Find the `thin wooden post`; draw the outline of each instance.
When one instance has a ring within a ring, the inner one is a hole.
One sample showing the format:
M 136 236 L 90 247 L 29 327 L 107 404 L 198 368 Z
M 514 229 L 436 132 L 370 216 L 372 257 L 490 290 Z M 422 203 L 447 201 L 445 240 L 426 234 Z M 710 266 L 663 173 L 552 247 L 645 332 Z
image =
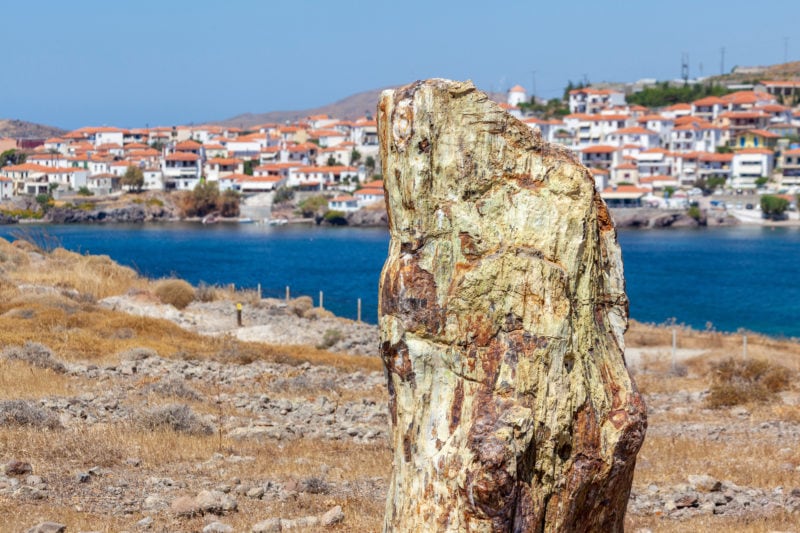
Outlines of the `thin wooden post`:
M 361 322 L 362 303 L 361 298 L 357 298 L 357 322 Z
M 257 288 L 257 295 L 259 300 L 263 299 L 262 298 L 262 288 L 261 283 L 258 283 Z
M 290 297 L 290 287 L 287 285 L 285 288 L 285 299 L 287 304 L 289 303 Z
M 677 355 L 676 357 L 677 341 L 677 333 L 676 329 L 672 329 L 672 347 L 671 364 L 671 368 L 673 375 L 676 371 L 676 365 L 677 367 L 676 361 Z
M 747 334 L 743 335 L 743 358 L 746 359 L 747 359 L 748 355 L 747 350 Z
M 324 309 L 324 298 L 323 291 L 319 291 L 319 307 L 320 309 Z

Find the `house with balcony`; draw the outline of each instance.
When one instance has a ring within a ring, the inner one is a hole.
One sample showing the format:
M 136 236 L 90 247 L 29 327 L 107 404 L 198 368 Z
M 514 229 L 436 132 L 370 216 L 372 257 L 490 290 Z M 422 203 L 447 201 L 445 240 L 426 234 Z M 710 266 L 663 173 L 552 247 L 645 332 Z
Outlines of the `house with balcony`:
M 727 111 L 732 112 L 738 112 L 751 111 L 758 107 L 777 103 L 775 97 L 768 93 L 760 91 L 738 91 L 721 97 L 722 100 L 726 102 L 727 106 Z
M 619 129 L 611 132 L 606 135 L 606 144 L 622 147 L 626 145 L 634 145 L 640 147 L 644 150 L 660 146 L 660 137 L 658 132 L 646 129 L 638 126 Z
M 243 174 L 244 170 L 244 163 L 241 159 L 233 158 L 213 158 L 205 162 L 204 171 L 206 178 L 210 181 L 218 181 L 222 178 L 234 174 Z
M 661 148 L 654 148 L 640 152 L 636 157 L 636 162 L 639 181 L 641 184 L 644 177 L 661 175 L 672 176 L 674 168 L 674 156 L 668 151 Z
M 708 122 L 712 122 L 717 119 L 720 114 L 728 109 L 728 103 L 720 97 L 709 96 L 696 100 L 691 103 L 691 115 L 701 120 Z
M 645 197 L 650 193 L 650 189 L 629 185 L 622 185 L 620 186 L 614 186 L 607 188 L 600 193 L 607 206 L 611 208 L 642 207 Z
M 235 184 L 233 188 L 243 194 L 253 194 L 273 191 L 286 184 L 287 178 L 283 176 L 250 176 L 235 174 L 228 178 L 235 180 Z
M 122 190 L 121 183 L 121 177 L 117 175 L 109 173 L 104 173 L 88 176 L 86 185 L 89 190 L 98 195 L 105 195 L 120 191 Z
M 639 126 L 648 130 L 657 132 L 661 141 L 662 145 L 668 145 L 670 133 L 675 126 L 675 122 L 674 118 L 670 118 L 659 114 L 643 114 L 636 119 Z
M 0 176 L 0 200 L 6 200 L 12 198 L 14 195 L 14 187 L 13 180 L 6 177 Z
M 776 101 L 783 104 L 792 106 L 800 103 L 800 81 L 794 80 L 785 80 L 781 81 L 764 81 L 760 83 L 764 88 L 765 92 L 775 97 Z
M 737 133 L 732 139 L 731 144 L 734 150 L 745 148 L 767 148 L 771 150 L 775 149 L 780 135 L 767 130 L 757 129 Z
M 196 154 L 188 152 L 175 152 L 164 157 L 162 165 L 162 173 L 164 177 L 166 189 L 191 190 L 199 183 L 201 176 L 201 165 L 200 156 Z
M 339 195 L 328 201 L 328 209 L 343 212 L 353 212 L 360 209 L 359 202 L 357 198 L 351 195 Z
M 379 187 L 365 187 L 354 192 L 354 196 L 357 200 L 359 207 L 364 207 L 378 203 L 384 202 L 384 190 L 382 185 Z
M 756 181 L 759 178 L 771 176 L 774 165 L 774 151 L 763 148 L 745 148 L 739 150 L 733 154 L 732 163 L 732 173 L 731 186 L 736 189 L 755 189 L 757 186 Z
M 782 157 L 782 166 L 781 185 L 787 187 L 800 187 L 800 148 L 795 148 L 783 152 Z
M 569 101 L 568 99 L 570 113 L 580 113 L 595 114 L 599 113 L 604 109 L 616 106 L 624 106 L 626 103 L 624 92 L 611 89 L 594 89 L 590 87 L 576 89 L 569 92 Z
M 614 166 L 619 165 L 619 147 L 608 145 L 595 145 L 586 147 L 580 150 L 580 157 L 581 163 L 588 167 L 609 170 Z
M 323 188 L 334 188 L 341 184 L 357 183 L 360 179 L 358 168 L 347 166 L 305 166 L 307 167 L 290 168 L 287 184 L 289 186 L 299 186 L 304 183 L 317 182 Z

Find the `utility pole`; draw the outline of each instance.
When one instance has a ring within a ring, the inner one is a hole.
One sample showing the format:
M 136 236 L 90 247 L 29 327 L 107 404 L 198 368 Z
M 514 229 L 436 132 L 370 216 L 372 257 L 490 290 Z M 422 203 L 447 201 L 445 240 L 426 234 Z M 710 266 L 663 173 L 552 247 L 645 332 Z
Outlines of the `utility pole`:
M 685 52 L 682 53 L 681 66 L 681 76 L 684 81 L 684 85 L 688 85 L 689 73 L 689 54 Z
M 725 54 L 726 50 L 724 46 L 720 48 L 721 57 L 720 70 L 720 74 L 723 75 L 725 74 Z

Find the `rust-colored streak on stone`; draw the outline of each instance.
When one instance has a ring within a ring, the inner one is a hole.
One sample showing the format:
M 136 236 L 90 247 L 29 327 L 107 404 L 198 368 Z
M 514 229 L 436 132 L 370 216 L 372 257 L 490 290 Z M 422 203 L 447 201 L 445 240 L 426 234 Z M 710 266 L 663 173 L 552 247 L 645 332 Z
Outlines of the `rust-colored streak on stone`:
M 543 142 L 541 136 L 503 111 L 470 83 L 430 80 L 383 93 L 378 109 L 378 126 L 391 240 L 379 293 L 381 355 L 387 370 L 393 463 L 383 531 L 492 532 L 621 531 L 635 462 L 646 428 L 645 406 L 624 365 L 624 333 L 628 321 L 621 256 L 614 227 L 588 171 L 564 148 Z
M 601 232 L 609 231 L 614 229 L 614 224 L 607 207 L 598 193 L 594 193 L 594 202 L 597 212 L 598 226 Z
M 451 435 L 458 426 L 461 418 L 461 413 L 464 394 L 464 385 L 462 381 L 458 381 L 455 386 L 450 412 L 450 418 L 449 429 Z

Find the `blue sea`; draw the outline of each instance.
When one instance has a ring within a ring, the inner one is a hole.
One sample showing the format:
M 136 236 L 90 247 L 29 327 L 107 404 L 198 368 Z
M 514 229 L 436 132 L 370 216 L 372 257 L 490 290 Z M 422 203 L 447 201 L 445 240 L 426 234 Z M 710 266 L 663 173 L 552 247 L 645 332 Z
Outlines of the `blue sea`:
M 177 276 L 196 284 L 201 282 L 250 288 L 261 284 L 264 296 L 283 297 L 288 285 L 293 296 L 310 295 L 317 303 L 320 290 L 324 293 L 324 306 L 339 315 L 355 318 L 358 298 L 363 300 L 363 320 L 374 323 L 377 319 L 377 289 L 379 274 L 388 249 L 388 232 L 383 228 L 272 227 L 248 224 L 219 224 L 211 226 L 173 223 L 168 224 L 118 225 L 1 226 L 0 237 L 11 238 L 21 230 L 41 239 L 42 235 L 76 252 L 107 255 L 149 277 Z M 700 329 L 711 327 L 721 331 L 749 330 L 776 336 L 800 337 L 800 228 L 732 227 L 728 228 L 619 231 L 632 319 L 659 324 L 673 320 Z

